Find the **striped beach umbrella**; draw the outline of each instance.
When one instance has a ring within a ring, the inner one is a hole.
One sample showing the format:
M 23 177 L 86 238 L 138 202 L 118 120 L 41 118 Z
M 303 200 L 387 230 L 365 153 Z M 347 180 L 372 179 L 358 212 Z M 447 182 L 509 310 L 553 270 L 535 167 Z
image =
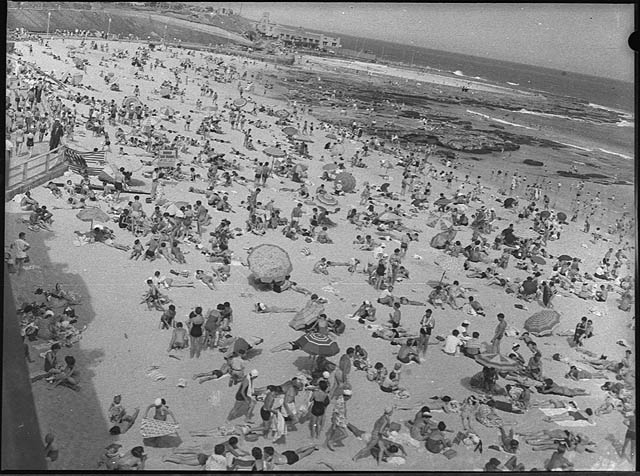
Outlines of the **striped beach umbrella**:
M 497 353 L 489 353 L 487 354 L 480 354 L 475 357 L 476 362 L 485 367 L 493 368 L 499 371 L 505 371 L 520 370 L 520 364 L 512 359 L 501 354 Z
M 338 344 L 329 337 L 325 335 L 317 333 L 310 333 L 304 335 L 295 341 L 295 343 L 299 348 L 301 350 L 312 356 L 321 356 L 330 357 L 338 354 L 340 351 Z
M 552 330 L 555 327 L 560 323 L 560 315 L 556 310 L 546 309 L 535 313 L 526 320 L 523 327 L 529 332 L 537 334 Z
M 240 108 L 246 105 L 247 104 L 247 100 L 243 98 L 238 98 L 233 101 L 233 105 L 238 108 Z

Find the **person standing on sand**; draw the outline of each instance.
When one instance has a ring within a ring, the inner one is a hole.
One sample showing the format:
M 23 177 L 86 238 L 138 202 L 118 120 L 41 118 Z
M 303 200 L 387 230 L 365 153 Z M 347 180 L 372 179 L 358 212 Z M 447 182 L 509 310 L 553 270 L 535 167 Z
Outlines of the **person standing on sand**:
M 332 422 L 331 426 L 327 432 L 325 442 L 328 448 L 332 451 L 334 451 L 333 446 L 345 446 L 342 442 L 348 435 L 347 430 L 349 425 L 347 421 L 347 403 L 350 399 L 352 395 L 352 389 L 344 389 L 341 394 L 335 401 L 332 414 Z
M 358 452 L 352 459 L 354 461 L 370 455 L 370 451 L 378 444 L 379 440 L 385 436 L 391 421 L 390 419 L 393 412 L 393 407 L 390 406 L 385 408 L 383 415 L 377 419 L 372 430 L 370 438 L 365 447 Z
M 435 326 L 435 319 L 432 315 L 432 309 L 427 309 L 424 315 L 421 320 L 420 325 L 419 335 L 418 342 L 418 352 L 421 357 L 425 357 L 427 350 L 431 334 Z
M 15 251 L 15 262 L 17 270 L 16 271 L 18 275 L 22 274 L 24 263 L 28 262 L 28 256 L 26 252 L 30 249 L 30 244 L 25 240 L 26 236 L 26 232 L 20 232 L 17 239 L 13 242 L 12 246 Z
M 251 419 L 251 415 L 255 404 L 255 400 L 253 400 L 254 392 L 254 383 L 259 374 L 257 370 L 253 368 L 246 376 L 242 382 L 236 393 L 234 406 L 227 417 L 227 421 L 230 421 L 239 417 L 245 415 L 247 421 Z
M 500 312 L 497 316 L 499 322 L 495 330 L 495 334 L 491 341 L 492 347 L 492 353 L 500 353 L 500 344 L 505 332 L 507 325 L 504 314 Z
M 205 320 L 202 314 L 202 307 L 196 307 L 195 310 L 190 313 L 187 325 L 189 329 L 190 341 L 190 358 L 197 357 L 195 358 L 200 358 L 204 338 L 202 327 L 205 322 Z

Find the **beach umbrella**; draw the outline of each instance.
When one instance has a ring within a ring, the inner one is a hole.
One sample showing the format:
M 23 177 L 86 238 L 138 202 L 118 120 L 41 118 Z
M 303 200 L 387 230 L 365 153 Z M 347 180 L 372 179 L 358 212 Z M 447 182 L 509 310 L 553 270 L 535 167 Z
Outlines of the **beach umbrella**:
M 290 114 L 289 112 L 283 109 L 282 109 L 275 112 L 275 115 L 281 118 L 287 118 Z
M 137 105 L 141 104 L 140 100 L 137 97 L 133 96 L 126 96 L 123 100 L 123 105 L 125 108 L 129 108 L 132 104 Z
M 91 208 L 86 208 L 81 211 L 75 216 L 82 221 L 90 222 L 90 229 L 93 229 L 93 221 L 104 222 L 108 222 L 112 219 L 108 214 L 99 208 L 95 207 L 89 207 Z
M 337 136 L 335 134 L 331 133 L 329 135 L 328 133 L 325 137 L 329 139 L 336 140 L 337 140 Z
M 516 236 L 517 236 L 522 239 L 534 239 L 539 237 L 540 236 L 538 232 L 537 232 L 532 229 L 527 229 L 517 233 Z
M 486 354 L 480 354 L 475 357 L 476 362 L 485 367 L 493 368 L 499 371 L 513 371 L 518 370 L 521 368 L 520 364 L 512 359 L 501 354 L 491 353 Z
M 286 153 L 280 149 L 275 147 L 269 147 L 263 150 L 263 152 L 267 155 L 271 157 L 283 157 L 287 154 Z
M 541 212 L 540 215 L 541 218 L 544 219 L 548 218 L 550 216 L 550 212 L 547 210 L 545 210 Z
M 324 313 L 324 305 L 316 301 L 309 301 L 301 310 L 296 313 L 289 323 L 290 327 L 295 330 L 302 330 L 314 322 L 320 314 Z
M 247 100 L 243 98 L 238 98 L 233 101 L 233 105 L 239 108 L 240 108 L 246 105 L 247 104 Z
M 159 94 L 161 97 L 165 97 L 170 96 L 171 90 L 172 89 L 164 87 L 159 89 Z
M 439 233 L 432 238 L 430 242 L 430 246 L 437 249 L 444 249 L 446 241 L 452 241 L 455 237 L 457 233 L 456 229 L 451 228 L 451 229 Z
M 384 222 L 389 222 L 398 221 L 402 219 L 400 216 L 392 212 L 383 212 L 378 218 L 379 221 Z
M 295 344 L 302 350 L 308 354 L 314 356 L 322 356 L 329 357 L 337 355 L 340 351 L 338 344 L 329 337 L 325 335 L 317 333 L 310 333 L 304 335 L 295 341 Z
M 341 172 L 336 175 L 335 179 L 335 183 L 341 183 L 343 192 L 350 192 L 354 190 L 356 186 L 356 181 L 355 177 L 351 174 L 347 172 Z
M 335 145 L 331 147 L 331 153 L 330 151 L 331 156 L 339 155 L 344 153 L 344 145 L 335 143 Z
M 325 193 L 326 194 L 321 194 L 317 195 L 315 199 L 320 204 L 324 206 L 334 206 L 332 207 L 338 206 L 339 202 L 336 198 L 330 195 Z
M 504 200 L 503 204 L 504 208 L 512 208 L 516 203 L 517 202 L 515 198 L 508 198 Z
M 293 136 L 299 134 L 299 132 L 296 128 L 289 126 L 282 128 L 283 133 L 287 135 L 288 136 Z
M 288 253 L 282 248 L 276 245 L 268 244 L 262 244 L 252 249 L 247 258 L 249 267 L 255 278 L 265 283 L 284 280 L 291 272 L 293 268 Z
M 182 207 L 186 207 L 190 204 L 188 202 L 184 201 L 176 201 L 172 203 L 178 210 Z
M 338 167 L 338 165 L 334 163 L 330 163 L 325 165 L 322 167 L 323 170 L 328 171 L 336 170 Z
M 566 223 L 567 217 L 567 215 L 563 212 L 558 212 L 557 215 L 558 221 L 561 223 Z
M 175 110 L 174 109 L 170 107 L 167 107 L 163 109 L 162 114 L 166 116 L 171 116 L 175 114 Z
M 314 141 L 312 139 L 304 137 L 298 136 L 291 136 L 291 139 L 295 141 L 303 142 L 308 143 L 313 143 Z
M 535 255 L 530 258 L 533 263 L 541 265 L 545 265 L 546 264 L 546 260 L 545 260 L 541 257 L 537 255 Z
M 560 255 L 557 259 L 560 261 L 571 261 L 574 259 L 570 256 L 565 254 L 564 255 Z
M 546 309 L 535 313 L 526 320 L 523 327 L 528 331 L 534 333 L 540 333 L 551 330 L 560 323 L 560 315 L 556 310 Z
M 152 116 L 150 116 L 146 118 L 141 122 L 141 126 L 146 127 L 157 126 L 160 121 L 160 119 L 156 117 Z
M 442 205 L 446 205 L 454 201 L 451 199 L 444 198 L 440 198 L 434 202 L 434 205 L 440 206 Z
M 165 207 L 164 212 L 168 213 L 171 216 L 175 216 L 181 212 L 179 208 L 174 203 L 170 203 L 169 205 Z
M 201 109 L 204 111 L 217 111 L 217 106 L 206 106 Z

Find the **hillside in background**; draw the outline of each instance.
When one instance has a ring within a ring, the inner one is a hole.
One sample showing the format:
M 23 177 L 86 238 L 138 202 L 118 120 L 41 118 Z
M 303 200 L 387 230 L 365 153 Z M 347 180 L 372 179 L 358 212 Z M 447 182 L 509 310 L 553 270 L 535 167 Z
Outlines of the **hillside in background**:
M 7 9 L 7 29 L 24 28 L 29 31 L 40 32 L 46 32 L 47 26 L 47 14 L 51 12 L 49 31 L 53 33 L 56 29 L 65 30 L 73 30 L 77 29 L 107 31 L 109 27 L 108 18 L 112 19 L 110 33 L 126 37 L 130 35 L 143 39 L 149 37 L 158 40 L 165 36 L 165 25 L 167 25 L 166 34 L 167 41 L 171 41 L 175 38 L 187 43 L 207 44 L 212 43 L 227 43 L 232 42 L 247 45 L 252 44 L 236 32 L 243 31 L 241 24 L 232 17 L 226 22 L 232 31 L 228 31 L 224 26 L 226 18 L 217 21 L 218 26 L 187 20 L 188 15 L 159 14 L 155 12 L 120 10 L 50 10 L 23 8 L 21 9 Z

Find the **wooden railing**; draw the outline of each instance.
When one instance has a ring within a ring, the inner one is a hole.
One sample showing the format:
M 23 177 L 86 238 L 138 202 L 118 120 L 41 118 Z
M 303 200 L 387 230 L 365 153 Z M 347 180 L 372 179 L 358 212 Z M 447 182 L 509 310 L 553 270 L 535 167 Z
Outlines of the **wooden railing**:
M 60 145 L 59 147 L 36 156 L 29 158 L 21 159 L 21 157 L 12 156 L 8 161 L 8 165 L 6 169 L 5 198 L 10 197 L 21 191 L 25 187 L 35 186 L 36 182 L 44 180 L 53 173 L 58 172 L 62 175 L 64 162 L 64 145 Z

